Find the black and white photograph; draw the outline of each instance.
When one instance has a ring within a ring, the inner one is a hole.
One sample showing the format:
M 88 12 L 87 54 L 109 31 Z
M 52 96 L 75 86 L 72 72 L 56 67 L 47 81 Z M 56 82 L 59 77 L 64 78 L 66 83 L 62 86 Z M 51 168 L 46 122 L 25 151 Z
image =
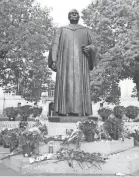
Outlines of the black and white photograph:
M 139 176 L 139 0 L 26 0 L 0 0 L 0 176 L 98 176 Z

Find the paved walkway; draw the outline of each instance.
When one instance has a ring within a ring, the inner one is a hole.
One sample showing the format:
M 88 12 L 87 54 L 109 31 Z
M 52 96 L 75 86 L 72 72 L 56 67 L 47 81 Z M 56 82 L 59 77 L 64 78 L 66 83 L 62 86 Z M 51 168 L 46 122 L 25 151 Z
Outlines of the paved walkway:
M 1 163 L 0 164 L 0 176 L 24 176 L 19 173 L 20 172 L 15 172 L 15 171 L 8 168 L 4 165 Z M 139 176 L 139 171 L 134 174 L 132 175 L 135 176 Z M 44 174 L 43 174 L 44 177 L 46 175 Z M 106 177 L 106 175 L 104 176 Z M 37 176 L 38 176 L 38 175 L 37 174 Z M 41 175 L 41 176 L 42 176 L 42 175 Z
M 18 172 L 15 172 L 15 171 L 8 168 L 4 165 L 1 163 L 0 164 L 0 176 L 20 176 L 22 175 Z

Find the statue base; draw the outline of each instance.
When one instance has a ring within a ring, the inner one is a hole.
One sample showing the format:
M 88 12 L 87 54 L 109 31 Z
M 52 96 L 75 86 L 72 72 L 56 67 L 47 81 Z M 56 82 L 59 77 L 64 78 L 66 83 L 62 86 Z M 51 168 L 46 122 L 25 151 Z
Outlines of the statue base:
M 63 122 L 68 123 L 75 123 L 79 121 L 83 122 L 84 121 L 89 120 L 93 120 L 97 121 L 98 119 L 98 117 L 90 116 L 51 116 L 53 117 L 48 117 L 48 121 L 51 122 L 56 122 L 65 123 Z

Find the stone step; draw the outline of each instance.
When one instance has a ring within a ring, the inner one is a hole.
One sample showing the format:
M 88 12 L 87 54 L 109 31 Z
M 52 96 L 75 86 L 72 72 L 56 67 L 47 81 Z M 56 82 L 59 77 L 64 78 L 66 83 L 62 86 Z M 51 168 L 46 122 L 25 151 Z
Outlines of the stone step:
M 29 163 L 29 159 L 27 156 L 26 158 L 21 155 L 16 156 L 3 160 L 4 165 L 22 174 L 29 175 L 39 175 L 43 174 L 52 175 L 115 175 L 116 173 L 120 173 L 128 175 L 130 175 L 138 171 L 139 169 L 139 147 L 135 147 L 133 148 L 128 150 L 120 153 L 109 156 L 108 160 L 105 164 L 101 164 L 101 169 L 96 168 L 94 167 L 88 168 L 84 162 L 83 168 L 80 167 L 78 163 L 74 160 L 74 168 L 69 167 L 67 161 L 62 161 L 54 164 L 54 160 L 50 161 L 44 161 L 32 164 Z
M 82 121 L 91 120 L 98 120 L 98 118 L 93 116 L 51 116 L 53 117 L 48 117 L 48 120 L 51 122 L 55 122 L 59 123 L 57 122 L 64 123 L 75 123 L 79 121 L 84 122 Z

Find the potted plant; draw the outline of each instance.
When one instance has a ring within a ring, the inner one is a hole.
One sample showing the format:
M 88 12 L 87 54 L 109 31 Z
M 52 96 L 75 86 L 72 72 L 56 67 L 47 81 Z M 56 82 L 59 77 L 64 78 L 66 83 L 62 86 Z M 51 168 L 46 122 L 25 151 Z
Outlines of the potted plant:
M 31 110 L 32 106 L 28 105 L 24 105 L 26 106 L 22 106 L 18 108 L 18 110 L 22 120 L 24 121 L 28 121 L 27 120 L 31 114 Z
M 111 114 L 112 114 L 112 110 L 108 108 L 102 108 L 98 110 L 98 114 L 101 116 L 103 121 L 106 121 Z
M 19 128 L 15 128 L 13 129 L 12 129 L 9 136 L 10 138 L 9 142 L 10 150 L 11 152 L 17 148 L 19 144 L 19 139 L 22 134 L 22 130 Z
M 139 146 L 139 130 L 137 129 L 135 129 L 134 132 L 133 132 L 129 135 L 134 138 L 134 144 L 135 146 Z
M 6 114 L 9 119 L 9 121 L 15 121 L 15 119 L 18 114 L 18 110 L 16 108 L 12 107 L 7 107 L 5 110 Z
M 36 132 L 35 131 L 33 132 L 25 131 L 27 132 L 24 132 L 20 138 L 19 143 L 19 144 L 22 148 L 23 152 L 23 155 L 26 157 L 28 157 L 32 155 L 33 151 L 36 147 L 38 143 L 39 139 L 39 134 Z
M 122 118 L 125 113 L 125 107 L 123 106 L 115 106 L 113 110 L 113 113 L 116 118 L 121 119 L 122 119 Z
M 32 110 L 33 117 L 35 118 L 41 115 L 42 111 L 42 107 L 33 107 Z
M 123 129 L 123 125 L 122 120 L 115 117 L 111 118 L 110 118 L 105 121 L 103 125 L 104 128 L 103 128 L 105 132 L 105 134 L 111 137 L 111 139 L 116 140 L 120 139 L 118 138 L 124 138 L 122 137 Z
M 131 119 L 133 119 L 133 120 L 138 116 L 139 112 L 139 108 L 136 106 L 128 106 L 127 108 L 126 106 L 125 115 Z
M 9 140 L 10 152 L 11 152 L 17 148 L 18 144 L 18 139 L 15 133 L 11 133 L 10 139 Z
M 8 136 L 9 130 L 7 128 L 1 131 L 1 141 L 4 148 L 9 148 L 9 140 Z
M 6 148 L 10 148 L 10 142 L 9 144 L 10 140 L 10 135 L 8 134 L 4 134 L 3 137 L 3 147 Z
M 84 121 L 83 124 L 83 132 L 85 135 L 87 143 L 88 142 L 93 142 L 94 141 L 94 137 L 96 130 L 96 124 L 92 121 L 86 120 L 88 121 Z

